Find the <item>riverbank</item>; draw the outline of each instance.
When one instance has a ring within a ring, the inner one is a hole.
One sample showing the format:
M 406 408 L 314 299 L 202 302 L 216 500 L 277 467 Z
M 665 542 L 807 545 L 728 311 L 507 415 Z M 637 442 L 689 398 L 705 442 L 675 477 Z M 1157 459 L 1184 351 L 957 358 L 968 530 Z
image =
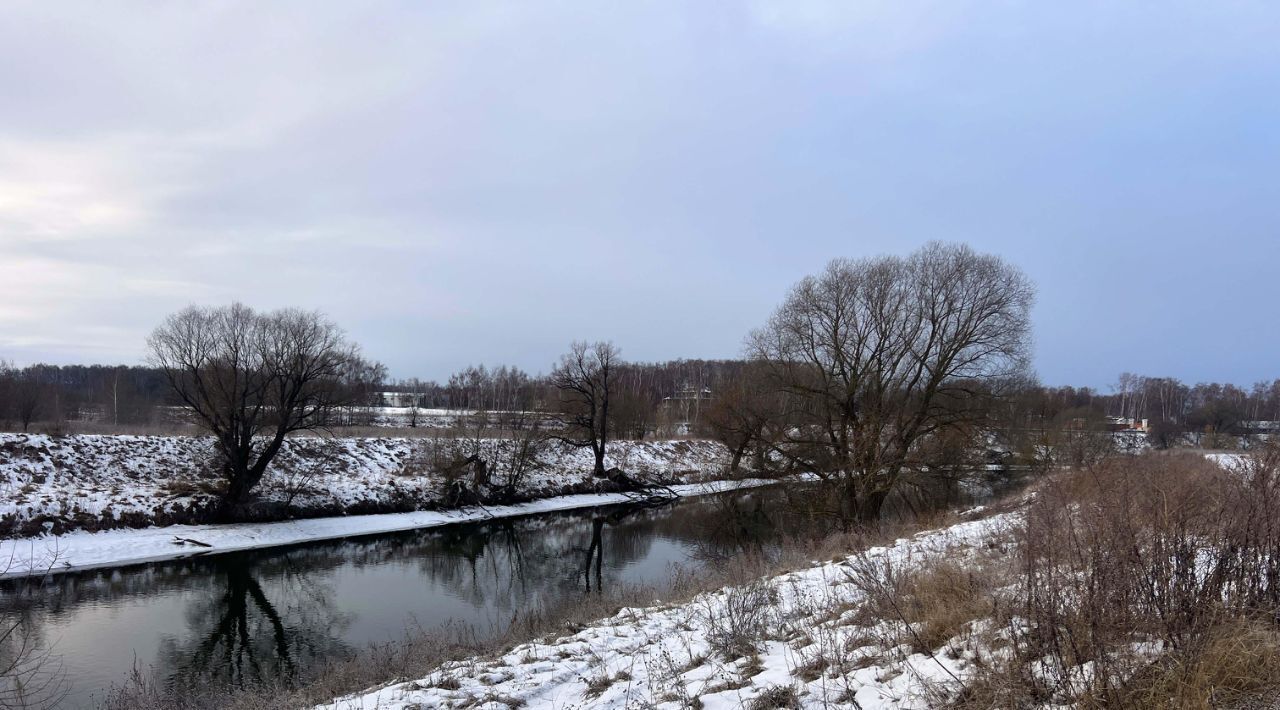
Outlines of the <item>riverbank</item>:
M 223 553 L 417 529 L 646 500 L 646 495 L 631 493 L 600 493 L 562 496 L 506 506 L 474 506 L 450 510 L 364 515 L 275 522 L 169 526 L 89 532 L 85 531 L 21 539 L 0 540 L 0 558 L 7 567 L 0 575 L 0 579 L 64 573 L 106 567 L 116 567 Z M 750 479 L 673 485 L 661 492 L 679 497 L 697 496 L 774 484 L 770 479 Z
M 1020 707 L 1233 708 L 1276 707 L 1280 699 L 1280 629 L 1276 625 L 1276 529 L 1280 458 L 1274 450 L 1229 462 L 1187 454 L 1114 457 L 1084 469 L 1057 472 L 999 509 L 976 509 L 959 514 L 964 521 L 832 560 L 699 595 L 689 602 L 622 609 L 607 618 L 490 653 L 444 662 L 411 681 L 398 680 L 316 706 L 317 710 L 408 710 L 416 708 L 522 707 L 827 708 L 895 709 Z
M 928 531 L 805 568 L 698 595 L 687 602 L 621 610 L 586 627 L 514 645 L 500 653 L 444 663 L 426 677 L 393 683 L 318 706 L 316 710 L 409 710 L 413 708 L 520 707 L 611 708 L 644 707 L 758 708 L 797 707 L 928 708 L 956 697 L 966 679 L 996 652 L 983 641 L 981 613 L 965 617 L 925 644 L 909 638 L 903 621 L 885 616 L 873 588 L 878 579 L 895 574 L 904 578 L 946 562 L 977 573 L 987 561 L 1008 554 L 1019 513 L 1000 513 Z
M 566 495 L 597 492 L 597 482 L 590 479 L 591 452 L 556 442 L 546 442 L 532 458 L 521 462 L 521 474 L 510 476 L 515 442 L 503 439 L 375 437 L 317 438 L 289 438 L 255 490 L 254 504 L 243 523 L 354 515 L 401 513 L 457 507 L 450 497 L 449 480 L 462 477 L 474 502 L 515 503 Z M 224 482 L 209 463 L 214 460 L 212 440 L 202 437 L 103 435 L 54 436 L 0 433 L 0 538 L 173 525 L 212 523 Z M 637 480 L 665 484 L 695 483 L 716 478 L 729 459 L 723 444 L 705 440 L 611 441 L 608 462 Z M 477 452 L 487 461 L 491 484 L 477 483 L 472 471 L 457 464 Z M 502 486 L 502 500 L 489 500 L 485 494 Z

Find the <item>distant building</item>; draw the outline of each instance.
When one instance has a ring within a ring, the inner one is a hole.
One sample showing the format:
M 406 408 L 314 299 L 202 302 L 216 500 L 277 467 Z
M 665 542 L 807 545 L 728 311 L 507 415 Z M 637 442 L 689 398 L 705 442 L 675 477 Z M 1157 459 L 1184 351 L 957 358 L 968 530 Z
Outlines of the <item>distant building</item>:
M 1149 429 L 1149 420 L 1124 417 L 1107 417 L 1108 429 L 1114 432 L 1136 431 L 1146 433 Z
M 662 399 L 659 409 L 660 421 L 670 426 L 675 433 L 688 434 L 691 426 L 699 421 L 702 409 L 712 398 L 712 391 L 706 387 L 696 387 L 686 383 L 673 394 Z

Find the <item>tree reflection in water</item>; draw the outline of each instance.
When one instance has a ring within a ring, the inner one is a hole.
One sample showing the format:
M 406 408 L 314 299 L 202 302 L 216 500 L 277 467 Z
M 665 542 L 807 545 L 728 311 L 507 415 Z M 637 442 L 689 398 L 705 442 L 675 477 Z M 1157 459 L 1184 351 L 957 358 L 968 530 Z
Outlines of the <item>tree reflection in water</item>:
M 586 551 L 585 561 L 582 571 L 585 593 L 601 592 L 603 588 L 603 578 L 602 571 L 605 551 L 604 530 L 606 525 L 613 531 L 610 537 L 610 553 L 614 566 L 620 566 L 643 557 L 651 546 L 658 523 L 657 519 L 644 513 L 665 507 L 666 503 L 656 504 L 642 504 L 612 508 L 602 513 L 593 514 L 591 520 L 591 539 Z M 633 521 L 628 526 L 622 524 L 629 519 Z M 593 570 L 595 586 L 593 590 L 592 581 Z
M 638 509 L 615 506 L 563 516 L 495 521 L 478 525 L 458 526 L 435 534 L 440 550 L 423 555 L 421 563 L 424 574 L 476 608 L 490 608 L 507 618 L 523 609 L 537 608 L 564 598 L 568 593 L 599 590 L 607 573 L 603 560 L 608 546 L 609 568 L 615 572 L 650 553 L 655 530 L 654 521 L 643 516 L 633 517 Z M 629 519 L 629 524 L 608 537 L 602 534 L 604 526 L 614 527 Z M 588 569 L 595 560 L 595 579 L 584 579 L 584 555 Z
M 159 671 L 176 687 L 197 687 L 210 684 L 244 687 L 267 682 L 287 682 L 319 660 L 350 655 L 353 650 L 340 639 L 350 619 L 333 606 L 331 589 L 321 580 L 332 566 L 303 551 L 306 564 L 297 564 L 291 555 L 244 559 L 238 564 L 219 565 L 206 594 L 189 605 L 186 614 L 189 632 L 181 639 L 167 638 L 162 642 Z

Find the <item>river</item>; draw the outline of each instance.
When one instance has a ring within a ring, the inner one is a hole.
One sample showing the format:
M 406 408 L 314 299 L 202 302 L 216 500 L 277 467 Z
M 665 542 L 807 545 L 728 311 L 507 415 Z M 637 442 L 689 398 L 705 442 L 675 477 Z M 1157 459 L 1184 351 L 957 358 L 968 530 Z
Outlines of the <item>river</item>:
M 515 615 L 537 607 L 554 606 L 619 585 L 648 585 L 659 591 L 679 573 L 695 572 L 749 549 L 768 551 L 778 540 L 781 491 L 761 489 L 684 499 L 659 507 L 615 506 L 371 536 L 27 580 L 0 583 L 0 610 L 9 618 L 24 618 L 24 629 L 61 669 L 67 694 L 61 708 L 94 708 L 110 685 L 123 683 L 135 667 L 159 682 L 240 685 L 302 677 L 326 660 L 349 656 L 362 648 L 403 638 L 408 629 L 464 626 L 481 636 L 500 632 Z

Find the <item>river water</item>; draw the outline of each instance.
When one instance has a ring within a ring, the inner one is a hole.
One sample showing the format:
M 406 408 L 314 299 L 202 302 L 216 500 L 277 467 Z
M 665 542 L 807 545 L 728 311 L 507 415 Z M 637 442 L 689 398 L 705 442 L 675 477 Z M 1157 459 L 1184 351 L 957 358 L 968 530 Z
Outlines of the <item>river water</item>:
M 644 585 L 659 588 L 682 572 L 695 572 L 751 548 L 766 551 L 775 544 L 782 506 L 780 490 L 758 490 L 685 499 L 661 507 L 615 506 L 332 541 L 0 584 L 0 609 L 9 618 L 22 616 L 32 637 L 60 665 L 67 695 L 61 707 L 93 708 L 110 685 L 122 683 L 135 667 L 162 683 L 245 684 L 304 676 L 321 662 L 404 637 L 407 629 L 465 625 L 480 635 L 498 633 L 521 611 L 564 603 L 618 585 Z

